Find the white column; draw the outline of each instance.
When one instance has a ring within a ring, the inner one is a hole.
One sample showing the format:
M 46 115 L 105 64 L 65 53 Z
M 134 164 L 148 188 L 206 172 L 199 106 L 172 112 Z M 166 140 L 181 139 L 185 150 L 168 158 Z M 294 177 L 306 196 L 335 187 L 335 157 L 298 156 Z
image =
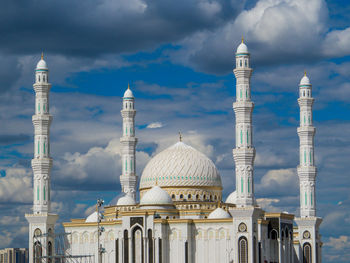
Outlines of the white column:
M 55 249 L 54 236 L 47 236 L 48 233 L 54 234 L 55 223 L 58 219 L 58 215 L 50 213 L 51 209 L 50 186 L 50 175 L 52 164 L 52 159 L 50 156 L 50 126 L 52 118 L 49 112 L 49 92 L 51 88 L 49 81 L 48 67 L 42 56 L 38 63 L 35 72 L 35 82 L 33 86 L 35 93 L 35 113 L 32 117 L 32 121 L 34 126 L 34 157 L 31 162 L 33 171 L 33 214 L 24 214 L 29 224 L 29 262 L 33 263 L 33 247 L 35 242 L 40 242 L 42 249 L 42 256 L 48 256 L 48 242 L 50 241 L 52 245 L 52 256 L 55 256 Z
M 253 70 L 250 67 L 250 55 L 247 46 L 242 42 L 239 46 L 236 53 L 236 67 L 233 71 L 236 78 L 236 102 L 232 103 L 236 118 L 236 123 L 235 127 L 236 131 L 236 147 L 233 151 L 234 161 L 235 159 L 236 184 L 236 192 L 237 196 L 236 201 L 237 206 L 254 206 L 254 178 L 253 174 L 254 168 L 255 149 L 252 141 L 253 137 L 252 132 L 252 112 L 254 107 L 254 103 L 251 100 L 250 78 Z
M 315 127 L 313 126 L 312 109 L 314 98 L 312 98 L 312 86 L 305 72 L 305 76 L 301 80 L 299 86 L 299 97 L 298 101 L 300 108 L 300 126 L 297 130 L 300 141 L 300 163 L 297 169 L 300 185 L 300 217 L 312 217 L 316 216 L 316 206 L 315 185 L 316 173 L 317 171 L 314 162 L 314 143 Z
M 136 200 L 137 174 L 136 176 L 136 157 L 135 150 L 137 142 L 137 138 L 135 136 L 135 119 L 136 111 L 134 108 L 134 96 L 128 85 L 128 89 L 125 91 L 123 99 L 123 109 L 121 110 L 121 114 L 123 118 L 123 135 L 120 139 L 122 146 L 122 175 L 120 176 L 120 180 L 123 192 L 131 197 Z
M 50 173 L 52 165 L 52 160 L 50 156 L 50 125 L 53 117 L 49 113 L 49 92 L 51 88 L 51 85 L 48 81 L 48 69 L 46 63 L 42 58 L 39 62 L 36 69 L 34 88 L 36 96 L 35 101 L 35 115 L 32 116 L 32 120 L 35 132 L 34 141 L 34 157 L 32 160 L 32 167 L 34 176 L 33 189 L 33 212 L 36 213 L 50 212 Z

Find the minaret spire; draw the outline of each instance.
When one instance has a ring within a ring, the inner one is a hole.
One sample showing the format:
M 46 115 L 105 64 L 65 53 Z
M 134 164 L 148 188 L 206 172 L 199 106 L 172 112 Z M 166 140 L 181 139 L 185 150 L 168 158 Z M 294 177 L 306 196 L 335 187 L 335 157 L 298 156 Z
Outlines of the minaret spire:
M 43 54 L 42 52 L 41 59 L 37 64 L 35 75 L 35 82 L 33 86 L 35 91 L 35 113 L 32 117 L 32 121 L 34 126 L 34 157 L 31 163 L 33 171 L 33 214 L 24 215 L 29 223 L 29 263 L 42 262 L 42 258 L 34 258 L 40 255 L 44 257 L 55 255 L 55 240 L 54 235 L 55 223 L 59 216 L 51 213 L 51 175 L 52 159 L 50 155 L 50 126 L 52 118 L 49 112 L 49 94 L 51 87 L 49 80 L 49 71 L 46 63 L 43 59 Z
M 134 108 L 134 97 L 129 85 L 128 83 L 128 88 L 125 92 L 123 98 L 123 109 L 121 110 L 121 114 L 123 118 L 123 135 L 120 139 L 122 146 L 122 175 L 120 176 L 120 180 L 123 192 L 127 195 L 131 197 L 136 202 L 136 188 L 137 184 L 136 165 L 136 150 L 137 139 L 135 136 L 135 119 L 136 111 Z
M 232 103 L 236 118 L 236 147 L 233 151 L 234 161 L 235 159 L 236 183 L 236 195 L 237 193 L 236 202 L 237 206 L 253 206 L 255 202 L 254 197 L 254 179 L 253 172 L 254 168 L 255 148 L 253 147 L 252 124 L 252 112 L 254 107 L 254 103 L 251 100 L 250 78 L 253 70 L 250 67 L 250 55 L 247 47 L 243 42 L 243 36 L 242 38 L 242 42 L 237 49 L 236 56 L 236 67 L 233 72 L 234 72 L 236 79 L 236 102 Z
M 315 180 L 317 172 L 314 161 L 314 142 L 315 128 L 313 125 L 313 121 L 312 110 L 314 99 L 312 96 L 312 86 L 307 75 L 306 77 L 306 70 L 304 76 L 301 80 L 299 86 L 299 96 L 298 103 L 300 107 L 300 126 L 297 131 L 300 139 L 300 163 L 297 170 L 300 183 L 300 216 L 305 217 L 316 216 Z
M 300 218 L 295 218 L 298 233 L 297 238 L 300 245 L 300 255 L 298 252 L 299 262 L 305 262 L 316 263 L 320 262 L 321 256 L 321 248 L 322 244 L 319 229 L 322 219 L 316 216 L 316 198 L 315 187 L 317 170 L 314 161 L 314 142 L 315 128 L 313 125 L 312 106 L 313 108 L 314 99 L 312 96 L 312 86 L 305 72 L 303 77 L 300 82 L 299 87 L 299 94 L 298 103 L 300 107 L 300 125 L 297 130 L 300 142 L 299 154 L 300 158 L 300 163 L 297 168 L 297 172 L 299 177 L 300 189 Z

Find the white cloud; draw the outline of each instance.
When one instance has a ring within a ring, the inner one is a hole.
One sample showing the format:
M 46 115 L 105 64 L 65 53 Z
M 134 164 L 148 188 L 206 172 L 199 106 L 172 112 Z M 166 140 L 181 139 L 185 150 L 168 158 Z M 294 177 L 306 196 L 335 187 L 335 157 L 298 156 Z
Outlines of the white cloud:
M 256 190 L 260 193 L 264 193 L 264 195 L 268 194 L 273 195 L 279 194 L 286 195 L 293 195 L 298 194 L 298 178 L 295 172 L 295 169 L 279 169 L 275 170 L 270 170 L 261 178 L 260 183 L 256 184 Z
M 280 211 L 280 208 L 279 208 L 273 205 L 276 204 L 277 204 L 281 201 L 279 199 L 275 198 L 257 198 L 256 200 L 259 206 L 266 211 L 271 212 L 275 212 Z
M 146 128 L 152 129 L 157 128 L 162 128 L 163 126 L 164 125 L 160 122 L 154 122 L 149 124 L 148 124 Z
M 342 235 L 337 238 L 338 237 L 330 237 L 328 241 L 328 242 L 325 243 L 325 246 L 328 246 L 336 250 L 350 249 L 350 237 L 348 236 Z
M 325 55 L 330 57 L 334 56 L 336 57 L 340 56 L 344 56 L 350 54 L 350 27 L 347 28 L 343 30 L 335 30 L 328 33 L 323 44 L 322 45 L 322 50 Z
M 19 168 L 5 168 L 6 173 L 6 177 L 0 177 L 0 203 L 31 203 L 33 198 L 32 187 L 32 174 L 29 169 Z

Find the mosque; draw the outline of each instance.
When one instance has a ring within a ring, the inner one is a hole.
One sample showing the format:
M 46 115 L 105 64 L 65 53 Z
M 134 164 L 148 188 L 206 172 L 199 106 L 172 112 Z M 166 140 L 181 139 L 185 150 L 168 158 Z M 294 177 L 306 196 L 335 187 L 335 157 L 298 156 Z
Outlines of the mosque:
M 57 259 L 69 254 L 71 260 L 80 255 L 89 255 L 93 257 L 93 262 L 124 263 L 196 263 L 231 262 L 244 263 L 295 263 L 321 263 L 321 250 L 322 244 L 319 229 L 322 219 L 316 216 L 315 180 L 317 171 L 314 162 L 314 139 L 315 129 L 313 125 L 312 110 L 314 99 L 312 95 L 312 86 L 306 74 L 302 77 L 299 86 L 300 125 L 297 130 L 300 141 L 300 163 L 297 168 L 300 185 L 300 218 L 287 212 L 273 213 L 265 211 L 257 204 L 254 193 L 254 167 L 255 149 L 253 145 L 252 122 L 252 115 L 254 104 L 251 99 L 250 79 L 253 70 L 250 66 L 250 54 L 246 45 L 242 40 L 235 53 L 236 65 L 233 71 L 236 78 L 236 101 L 232 104 L 235 115 L 235 137 L 236 145 L 233 151 L 236 187 L 224 202 L 222 194 L 223 185 L 218 171 L 214 163 L 202 153 L 181 140 L 153 157 L 145 167 L 140 178 L 136 173 L 136 160 L 135 149 L 138 141 L 135 135 L 135 119 L 136 111 L 134 95 L 129 87 L 124 93 L 121 114 L 123 121 L 121 142 L 122 169 L 120 179 L 123 195 L 114 205 L 105 206 L 101 211 L 102 201 L 98 202 L 97 211 L 83 219 L 74 219 L 62 224 L 67 234 L 65 255 L 57 255 L 55 240 L 55 224 L 59 216 L 51 212 L 50 187 L 52 160 L 50 156 L 49 130 L 52 117 L 49 112 L 49 92 L 51 87 L 47 65 L 42 56 L 36 67 L 34 89 L 36 94 L 35 105 L 35 114 L 32 119 L 35 130 L 33 167 L 33 213 L 25 215 L 29 225 L 29 245 L 30 263 L 43 262 L 58 262 Z

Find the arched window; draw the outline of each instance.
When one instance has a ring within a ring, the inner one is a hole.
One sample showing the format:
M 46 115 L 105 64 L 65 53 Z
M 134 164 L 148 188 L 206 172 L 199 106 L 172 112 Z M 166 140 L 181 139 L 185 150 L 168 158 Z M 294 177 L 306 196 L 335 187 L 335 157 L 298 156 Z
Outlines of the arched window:
M 132 231 L 132 262 L 143 262 L 144 255 L 143 236 L 142 229 L 138 226 L 136 226 Z
M 247 60 L 245 60 L 245 67 L 247 67 Z
M 240 60 L 240 67 L 242 67 L 242 60 Z
M 180 199 L 183 199 L 183 194 L 180 194 Z
M 40 83 L 40 75 L 38 75 L 38 80 Z
M 238 242 L 239 251 L 239 262 L 242 263 L 248 263 L 248 243 L 246 238 L 241 236 Z
M 34 246 L 33 251 L 34 249 L 33 258 L 33 262 L 36 263 L 41 263 L 42 261 L 42 247 L 40 242 L 38 241 L 34 243 Z
M 123 239 L 124 243 L 123 241 L 124 245 L 124 262 L 129 262 L 129 243 L 128 234 L 128 230 L 124 230 L 124 239 L 123 237 L 124 241 Z
M 311 245 L 309 243 L 305 243 L 303 247 L 303 263 L 311 263 L 312 261 Z
M 197 201 L 199 199 L 199 195 L 197 193 L 196 198 Z
M 149 254 L 148 252 L 149 257 L 149 261 L 147 262 L 152 263 L 153 263 L 153 244 L 152 231 L 150 228 L 148 231 L 148 242 Z
M 175 194 L 172 194 L 171 198 L 172 196 L 172 199 L 175 199 Z
M 48 243 L 48 263 L 51 263 L 52 261 L 52 257 L 51 259 L 52 253 L 52 244 L 50 240 Z
M 43 75 L 43 82 L 45 82 L 45 75 Z
M 188 199 L 191 199 L 192 198 L 191 194 L 188 194 Z

